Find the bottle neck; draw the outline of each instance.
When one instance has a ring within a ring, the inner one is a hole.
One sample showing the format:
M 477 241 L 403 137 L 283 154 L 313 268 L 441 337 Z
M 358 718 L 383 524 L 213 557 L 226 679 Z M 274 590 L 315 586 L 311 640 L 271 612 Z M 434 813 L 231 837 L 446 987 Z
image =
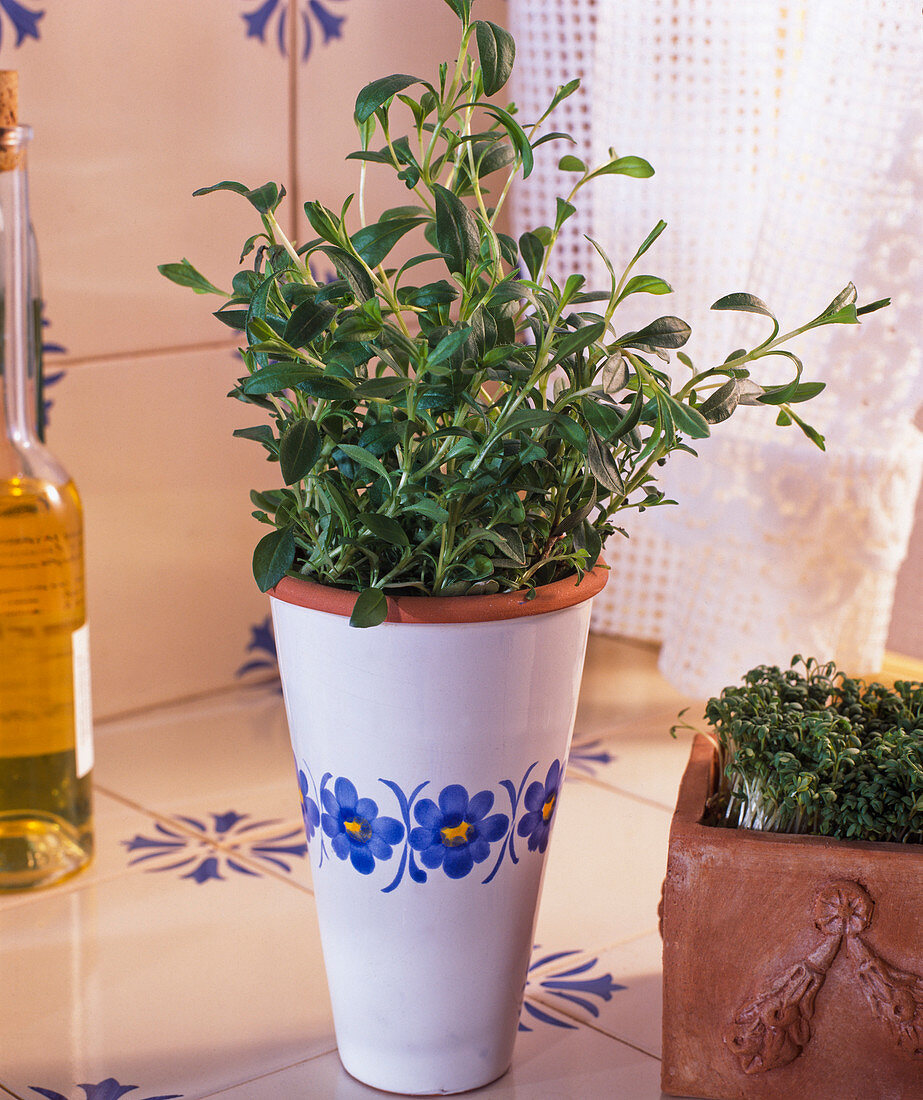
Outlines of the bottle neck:
M 0 312 L 2 316 L 2 331 L 0 335 L 0 408 L 6 443 L 17 449 L 37 444 L 36 411 L 37 360 L 33 292 L 35 280 L 30 228 L 26 150 L 32 134 L 28 127 L 0 128 Z

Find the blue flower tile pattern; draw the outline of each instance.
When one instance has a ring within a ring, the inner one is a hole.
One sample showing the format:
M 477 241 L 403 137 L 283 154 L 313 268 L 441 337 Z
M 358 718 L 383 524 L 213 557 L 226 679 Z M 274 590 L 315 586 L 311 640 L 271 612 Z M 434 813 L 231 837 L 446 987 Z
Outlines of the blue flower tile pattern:
M 212 880 L 225 881 L 224 871 L 260 878 L 261 872 L 235 858 L 238 854 L 269 868 L 291 873 L 294 861 L 306 858 L 308 849 L 303 829 L 277 820 L 251 820 L 250 815 L 230 812 L 210 815 L 211 824 L 201 819 L 180 815 L 173 819 L 187 828 L 173 828 L 157 821 L 153 827 L 154 836 L 138 835 L 122 843 L 133 856 L 129 861 L 129 867 L 144 863 L 147 872 L 184 872 L 179 876 L 201 884 Z
M 267 615 L 260 623 L 255 624 L 250 627 L 251 637 L 247 647 L 247 651 L 256 655 L 239 667 L 235 674 L 237 678 L 242 678 L 251 673 L 261 672 L 278 674 L 278 662 L 276 646 L 272 625 L 271 616 Z
M 83 1096 L 80 1100 L 120 1100 L 129 1093 L 136 1091 L 140 1087 L 135 1085 L 122 1085 L 114 1078 L 110 1077 L 96 1084 L 85 1083 L 75 1086 L 83 1091 Z M 68 1096 L 55 1090 L 34 1086 L 29 1086 L 31 1091 L 49 1100 L 72 1100 Z M 161 1094 L 156 1096 L 135 1097 L 131 1100 L 181 1100 L 183 1094 Z
M 300 42 L 299 59 L 304 62 L 309 58 L 320 33 L 323 45 L 342 37 L 342 27 L 346 17 L 334 12 L 345 0 L 303 0 L 297 6 L 298 24 L 296 28 L 296 36 Z M 265 0 L 256 7 L 243 13 L 247 36 L 256 38 L 264 43 L 273 40 L 282 55 L 287 57 L 290 33 L 288 20 L 289 8 L 288 0 Z
M 531 964 L 519 1027 L 519 1031 L 532 1031 L 534 1022 L 540 1023 L 564 1029 L 575 1029 L 576 1025 L 568 1021 L 565 1014 L 570 1003 L 590 1013 L 595 1018 L 599 1017 L 599 1002 L 609 1002 L 614 992 L 626 989 L 624 985 L 617 984 L 609 973 L 590 976 L 593 969 L 599 965 L 595 957 L 561 972 L 555 972 L 536 981 L 530 976 L 538 969 L 549 966 L 559 960 L 577 955 L 579 951 L 564 951 L 537 959 Z M 565 1002 L 561 1017 L 528 999 L 529 993 L 550 996 Z
M 603 742 L 600 738 L 583 742 L 575 742 L 572 746 L 568 761 L 568 768 L 587 775 L 595 776 L 598 766 L 605 766 L 613 762 L 617 758 L 602 746 Z
M 297 768 L 305 833 L 310 844 L 317 834 L 320 844 L 317 866 L 321 868 L 328 857 L 328 840 L 333 854 L 363 875 L 371 875 L 378 865 L 397 859 L 393 880 L 381 889 L 385 894 L 397 888 L 406 875 L 417 884 L 425 883 L 430 872 L 443 872 L 448 879 L 461 880 L 495 856 L 495 862 L 481 882 L 486 885 L 496 876 L 507 859 L 515 865 L 520 858 L 516 850 L 516 836 L 527 838 L 528 850 L 545 853 L 563 776 L 561 760 L 554 760 L 546 771 L 544 782 L 535 780 L 526 788 L 538 762 L 531 764 L 518 785 L 506 778 L 499 783 L 510 802 L 510 813 L 495 810 L 496 793 L 485 788 L 472 794 L 461 784 L 444 785 L 436 798 L 420 797 L 431 781 L 423 780 L 408 795 L 398 783 L 387 778 L 378 780 L 395 796 L 401 819 L 381 813 L 377 802 L 364 791 L 362 798 L 352 780 L 325 772 L 318 786 L 309 767 L 303 763 Z
M 404 826 L 394 818 L 379 815 L 377 803 L 369 798 L 359 798 L 355 785 L 345 777 L 336 778 L 332 793 L 322 781 L 321 800 L 324 811 L 321 818 L 322 831 L 330 840 L 334 854 L 341 860 L 348 859 L 357 872 L 365 875 L 372 874 L 376 860 L 388 861 L 393 856 L 393 846 L 404 838 Z
M 32 9 L 17 0 L 0 0 L 0 45 L 2 45 L 7 20 L 11 22 L 16 34 L 15 48 L 19 48 L 27 37 L 38 40 L 40 36 L 38 24 L 46 12 Z
M 501 813 L 490 813 L 494 803 L 494 794 L 486 789 L 470 797 L 464 787 L 456 784 L 444 787 L 438 797 L 438 803 L 426 798 L 419 802 L 413 813 L 419 825 L 410 833 L 409 842 L 411 848 L 420 853 L 420 860 L 427 869 L 434 870 L 441 867 L 449 878 L 458 879 L 467 876 L 476 864 L 484 862 L 490 856 L 490 846 L 505 836 L 509 827 L 509 817 Z

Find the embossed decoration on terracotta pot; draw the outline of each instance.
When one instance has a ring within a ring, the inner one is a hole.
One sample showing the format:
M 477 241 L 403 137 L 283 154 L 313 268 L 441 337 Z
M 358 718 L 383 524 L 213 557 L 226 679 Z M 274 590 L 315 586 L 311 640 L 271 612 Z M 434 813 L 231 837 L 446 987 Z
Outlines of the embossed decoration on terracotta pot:
M 531 954 L 538 898 L 572 733 L 592 600 L 607 577 L 600 567 L 577 582 L 571 577 L 528 593 L 468 597 L 388 599 L 388 619 L 372 629 L 353 629 L 348 618 L 358 594 L 287 578 L 270 593 L 281 673 L 299 783 L 320 929 L 340 1058 L 348 1072 L 375 1087 L 404 1094 L 450 1093 L 481 1086 L 501 1075 L 510 1064 Z
M 673 819 L 663 900 L 664 984 L 662 1087 L 667 1094 L 738 1100 L 923 1100 L 923 845 L 875 844 L 702 825 L 705 802 L 716 786 L 712 744 L 700 735 L 695 741 Z

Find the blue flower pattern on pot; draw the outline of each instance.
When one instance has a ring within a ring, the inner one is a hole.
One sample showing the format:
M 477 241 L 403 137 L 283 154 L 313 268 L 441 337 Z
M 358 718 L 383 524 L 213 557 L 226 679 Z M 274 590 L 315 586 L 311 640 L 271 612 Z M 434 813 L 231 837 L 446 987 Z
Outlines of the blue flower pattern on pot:
M 525 793 L 524 802 L 527 812 L 519 821 L 517 832 L 520 837 L 528 837 L 528 850 L 544 853 L 547 846 L 562 777 L 560 762 L 556 759 L 549 768 L 544 783 L 537 781 L 530 784 Z
M 495 796 L 488 790 L 481 791 L 469 798 L 466 788 L 455 783 L 442 789 L 437 803 L 425 798 L 416 804 L 414 814 L 419 826 L 409 834 L 410 847 L 421 853 L 420 858 L 424 866 L 432 870 L 442 867 L 449 878 L 458 879 L 467 876 L 474 866 L 486 860 L 490 854 L 490 845 L 502 839 L 509 829 L 509 817 L 503 813 L 490 814 Z
M 110 1077 L 96 1084 L 85 1083 L 77 1086 L 84 1092 L 84 1100 L 118 1100 L 130 1092 L 134 1092 L 140 1087 L 135 1085 L 122 1085 L 114 1078 Z M 30 1091 L 39 1094 L 49 1100 L 68 1100 L 67 1096 L 57 1091 L 36 1086 L 30 1086 Z M 182 1100 L 182 1094 L 162 1094 L 157 1096 L 140 1097 L 136 1100 Z
M 323 831 L 331 841 L 331 847 L 339 859 L 348 860 L 359 873 L 367 875 L 374 871 L 376 859 L 385 861 L 391 858 L 394 846 L 404 838 L 404 826 L 396 819 L 379 815 L 377 803 L 369 798 L 359 798 L 355 785 L 345 777 L 336 778 L 332 793 L 322 781 L 321 800 L 324 811 L 321 820 Z
M 315 832 L 321 821 L 320 812 L 316 802 L 310 796 L 309 780 L 304 770 L 299 769 L 298 773 L 302 812 L 306 837 L 309 844 L 312 840 Z

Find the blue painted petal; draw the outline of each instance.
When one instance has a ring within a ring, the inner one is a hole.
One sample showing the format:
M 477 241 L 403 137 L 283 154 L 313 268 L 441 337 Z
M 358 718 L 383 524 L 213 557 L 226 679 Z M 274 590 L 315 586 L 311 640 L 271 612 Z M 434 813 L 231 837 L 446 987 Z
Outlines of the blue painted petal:
M 561 768 L 560 761 L 556 759 L 551 765 L 546 776 L 545 785 L 546 795 L 549 795 L 558 789 Z
M 527 809 L 534 811 L 540 811 L 545 801 L 545 786 L 541 783 L 537 781 L 531 783 L 526 792 L 524 799 L 524 803 Z
M 435 830 L 441 827 L 443 815 L 438 806 L 430 799 L 421 799 L 414 808 L 414 816 L 420 825 L 431 830 Z
M 369 840 L 367 844 L 368 851 L 378 860 L 386 860 L 390 859 L 393 853 L 393 848 L 379 837 L 373 835 Z
M 445 817 L 457 816 L 460 820 L 464 816 L 468 807 L 468 797 L 466 789 L 462 785 L 454 784 L 444 787 L 439 796 L 439 806 Z
M 447 851 L 451 851 L 451 849 L 447 849 L 440 842 L 422 850 L 420 858 L 423 865 L 429 869 L 435 869 L 442 865 L 443 861 L 446 856 Z
M 303 797 L 307 797 L 309 793 L 309 786 L 307 777 L 302 769 L 298 769 L 298 780 L 301 793 Z
M 474 862 L 479 863 L 487 859 L 490 853 L 490 846 L 488 842 L 479 836 L 478 838 L 468 845 Z
M 367 847 L 351 846 L 350 855 L 350 860 L 354 868 L 362 874 L 367 875 L 374 871 L 375 862 L 374 858 Z
M 449 878 L 458 879 L 467 875 L 472 869 L 474 862 L 471 850 L 471 845 L 463 845 L 457 848 L 451 848 L 445 849 L 444 866 L 445 873 Z
M 373 835 L 381 838 L 382 840 L 391 845 L 399 843 L 403 839 L 404 833 L 404 826 L 394 818 L 384 817 L 378 817 L 373 821 L 371 826 Z
M 64 1095 L 54 1090 L 46 1089 L 36 1086 L 29 1086 L 30 1090 L 46 1098 L 46 1100 L 69 1100 Z
M 503 814 L 495 814 L 486 818 L 482 821 L 478 823 L 478 835 L 491 842 L 498 840 L 506 833 L 509 825 L 509 819 L 507 815 Z
M 376 802 L 368 798 L 362 798 L 357 801 L 355 805 L 355 812 L 357 816 L 364 818 L 371 823 L 378 815 L 378 808 Z
M 531 810 L 520 819 L 517 829 L 518 835 L 521 837 L 529 836 L 540 823 L 542 819 L 540 810 Z
M 345 834 L 339 831 L 332 839 L 332 847 L 334 852 L 341 860 L 345 860 L 350 852 L 351 846 Z
M 324 788 L 321 792 L 321 802 L 323 807 L 326 812 L 336 818 L 339 813 L 339 805 L 331 792 Z
M 488 813 L 492 807 L 494 802 L 494 794 L 487 789 L 476 794 L 470 799 L 465 817 L 469 822 L 478 821 Z
M 338 818 L 328 813 L 324 813 L 321 820 L 323 831 L 330 839 L 342 834 Z
M 424 827 L 418 827 L 411 830 L 408 839 L 411 848 L 417 851 L 422 851 L 437 843 L 438 838 L 437 833 L 439 831 Z
M 308 820 L 316 827 L 320 822 L 320 813 L 317 805 L 312 799 L 308 798 L 305 801 L 305 814 Z
M 358 794 L 355 787 L 351 781 L 344 777 L 338 777 L 334 784 L 334 794 L 341 810 L 355 811 L 356 806 L 358 799 Z

